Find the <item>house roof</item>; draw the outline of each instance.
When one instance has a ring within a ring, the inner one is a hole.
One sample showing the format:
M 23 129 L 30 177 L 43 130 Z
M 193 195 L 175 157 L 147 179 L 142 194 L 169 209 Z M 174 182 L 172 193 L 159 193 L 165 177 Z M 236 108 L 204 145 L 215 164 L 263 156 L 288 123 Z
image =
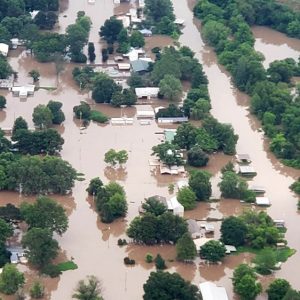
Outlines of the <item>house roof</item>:
M 131 61 L 131 65 L 134 72 L 138 72 L 147 71 L 149 67 L 149 62 L 145 60 L 139 59 L 137 60 Z
M 229 300 L 227 295 L 226 290 L 224 287 L 219 287 L 215 284 L 211 282 L 203 282 L 205 283 L 200 283 L 199 287 L 202 295 L 203 300 Z
M 214 239 L 210 238 L 202 237 L 203 238 L 194 239 L 193 241 L 195 245 L 197 250 L 200 251 L 201 246 L 202 246 L 208 242 L 209 241 Z
M 152 31 L 148 29 L 142 29 L 138 31 L 144 35 L 152 35 Z
M 198 225 L 196 221 L 192 219 L 188 219 L 187 222 L 188 226 L 188 230 L 190 234 L 197 233 L 201 232 L 200 231 L 199 225 Z
M 181 208 L 184 209 L 182 205 L 178 202 L 176 195 L 175 197 L 173 197 L 168 200 L 167 201 L 167 205 L 169 210 L 173 210 L 178 208 L 181 209 Z
M 164 132 L 165 140 L 170 143 L 173 141 L 176 134 L 176 129 L 165 129 Z
M 159 89 L 158 87 L 145 87 L 143 88 L 135 88 L 135 92 L 138 98 L 139 97 L 143 97 L 154 96 L 156 97 L 158 95 Z
M 256 173 L 254 168 L 251 166 L 239 166 L 239 169 L 240 173 L 245 174 L 252 174 Z
M 189 185 L 188 181 L 184 180 L 180 180 L 177 182 L 177 186 L 179 190 L 180 189 L 184 187 L 188 187 Z

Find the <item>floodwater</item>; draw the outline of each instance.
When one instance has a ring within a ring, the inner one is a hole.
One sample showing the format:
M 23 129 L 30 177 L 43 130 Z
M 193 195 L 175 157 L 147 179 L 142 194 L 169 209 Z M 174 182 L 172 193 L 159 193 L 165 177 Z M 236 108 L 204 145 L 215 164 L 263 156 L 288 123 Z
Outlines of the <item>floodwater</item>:
M 12 127 L 15 118 L 22 115 L 32 127 L 32 110 L 39 104 L 46 104 L 50 100 L 62 101 L 66 119 L 63 125 L 56 127 L 65 140 L 61 156 L 72 164 L 77 170 L 85 175 L 85 181 L 76 183 L 71 195 L 65 196 L 54 196 L 65 208 L 69 216 L 69 230 L 61 237 L 57 237 L 62 251 L 60 258 L 74 259 L 79 268 L 73 271 L 64 272 L 58 280 L 44 280 L 47 288 L 47 299 L 71 299 L 72 292 L 78 281 L 88 275 L 95 275 L 102 281 L 104 298 L 108 300 L 123 299 L 137 300 L 142 298 L 143 286 L 154 266 L 144 262 L 145 253 L 160 254 L 166 259 L 169 270 L 178 272 L 185 278 L 197 284 L 206 280 L 215 281 L 225 286 L 228 291 L 230 299 L 234 299 L 230 278 L 236 265 L 244 261 L 251 261 L 251 256 L 247 254 L 227 257 L 222 265 L 203 265 L 199 259 L 195 264 L 175 263 L 175 246 L 163 246 L 147 247 L 130 244 L 122 247 L 117 246 L 117 239 L 126 238 L 125 231 L 130 222 L 138 213 L 138 207 L 144 198 L 157 194 L 169 197 L 168 185 L 182 178 L 160 175 L 149 167 L 148 161 L 151 156 L 151 148 L 163 139 L 162 133 L 164 128 L 152 121 L 150 126 L 141 126 L 136 118 L 133 125 L 123 126 L 101 125 L 91 123 L 86 130 L 80 131 L 80 122 L 74 118 L 72 110 L 82 99 L 92 104 L 92 108 L 103 112 L 112 117 L 126 116 L 135 118 L 136 110 L 141 106 L 119 110 L 103 104 L 94 104 L 89 94 L 80 91 L 73 82 L 71 75 L 74 65 L 66 64 L 57 81 L 54 64 L 39 64 L 24 52 L 19 50 L 10 52 L 10 62 L 19 73 L 18 82 L 24 85 L 32 80 L 26 74 L 35 67 L 42 73 L 40 86 L 59 86 L 54 91 L 41 89 L 25 101 L 21 101 L 4 91 L 0 91 L 7 99 L 7 108 L 0 113 L 0 127 Z M 288 229 L 286 236 L 291 247 L 300 250 L 300 245 L 296 225 L 299 219 L 296 209 L 296 198 L 289 190 L 288 186 L 300 175 L 298 171 L 282 166 L 268 151 L 268 144 L 259 130 L 259 124 L 249 113 L 247 96 L 235 90 L 231 84 L 230 78 L 223 68 L 217 64 L 216 58 L 211 48 L 205 46 L 198 31 L 200 25 L 192 16 L 193 1 L 173 0 L 176 16 L 185 19 L 186 24 L 179 42 L 193 49 L 198 59 L 202 62 L 210 83 L 209 88 L 212 104 L 212 114 L 222 122 L 231 123 L 240 137 L 237 147 L 239 153 L 249 153 L 258 174 L 254 179 L 255 184 L 264 185 L 272 202 L 269 212 L 273 218 L 285 219 Z M 128 203 L 128 216 L 111 224 L 104 224 L 100 222 L 93 206 L 93 200 L 85 191 L 91 178 L 99 176 L 105 183 L 115 180 L 125 187 Z M 114 7 L 112 0 L 97 1 L 93 6 L 84 0 L 63 0 L 58 31 L 63 32 L 67 26 L 75 21 L 77 11 L 85 10 L 87 15 L 91 17 L 93 24 L 89 40 L 95 43 L 98 55 L 101 47 L 99 40 L 98 31 L 104 20 L 131 7 L 133 3 Z M 192 217 L 198 220 L 212 219 L 218 232 L 221 217 L 240 213 L 244 208 L 239 201 L 227 199 L 219 202 L 198 204 L 196 209 L 185 213 L 185 217 Z M 231 157 L 219 154 L 212 156 L 207 168 L 212 174 L 213 195 L 219 197 L 218 185 L 220 174 L 219 169 L 229 161 Z M 112 148 L 128 150 L 129 158 L 124 168 L 111 168 L 104 163 L 104 153 Z M 299 283 L 293 276 L 293 266 L 300 263 L 300 255 L 298 251 L 275 275 L 288 279 L 295 288 L 300 288 Z M 33 201 L 34 198 L 7 192 L 0 192 L 0 200 L 3 205 L 9 202 L 19 205 L 23 201 Z M 147 49 L 157 46 L 171 44 L 171 39 L 160 37 L 147 40 Z M 127 267 L 122 263 L 125 256 L 135 259 L 137 264 L 133 267 Z M 22 267 L 31 282 L 36 273 L 32 270 Z M 158 106 L 157 102 L 151 106 Z
M 269 28 L 265 27 L 256 26 L 251 29 L 255 38 L 255 50 L 260 52 L 264 55 L 265 59 L 263 63 L 266 68 L 268 67 L 270 63 L 276 60 L 282 60 L 288 58 L 292 58 L 298 61 L 300 52 L 300 40 L 298 39 L 288 37 L 284 34 Z

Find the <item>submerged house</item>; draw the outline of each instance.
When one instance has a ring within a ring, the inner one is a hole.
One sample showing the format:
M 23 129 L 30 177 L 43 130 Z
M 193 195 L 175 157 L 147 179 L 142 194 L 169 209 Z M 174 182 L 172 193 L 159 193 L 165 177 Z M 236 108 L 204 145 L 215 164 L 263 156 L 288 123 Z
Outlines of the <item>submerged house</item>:
M 155 98 L 157 97 L 159 92 L 159 88 L 157 87 L 146 87 L 142 88 L 135 88 L 135 92 L 138 98 L 145 98 L 149 99 L 151 98 Z
M 191 219 L 188 219 L 187 222 L 188 226 L 188 230 L 192 238 L 195 239 L 200 238 L 201 236 L 200 228 L 198 224 L 195 220 Z
M 0 43 L 0 54 L 6 57 L 8 54 L 9 49 L 9 45 L 8 45 L 4 43 Z

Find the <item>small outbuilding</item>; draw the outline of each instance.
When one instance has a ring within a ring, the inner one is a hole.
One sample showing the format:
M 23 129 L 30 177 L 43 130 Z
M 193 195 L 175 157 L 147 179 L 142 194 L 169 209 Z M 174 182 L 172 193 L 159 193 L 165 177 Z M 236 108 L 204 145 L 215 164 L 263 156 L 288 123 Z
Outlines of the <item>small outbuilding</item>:
M 131 67 L 129 63 L 118 63 L 118 69 L 121 71 L 129 71 Z
M 248 188 L 257 194 L 264 194 L 266 190 L 265 189 L 263 186 L 255 185 L 251 186 L 250 188 Z
M 226 290 L 224 287 L 220 287 L 215 284 L 216 283 L 210 282 L 199 283 L 199 288 L 201 292 L 202 298 L 204 300 L 229 300 L 227 294 Z
M 162 117 L 157 119 L 158 123 L 163 124 L 170 124 L 183 123 L 188 122 L 188 117 Z
M 178 201 L 176 196 L 168 200 L 167 199 L 167 204 L 168 210 L 172 212 L 175 216 L 176 215 L 183 217 L 184 213 L 184 208 Z
M 148 71 L 149 66 L 149 62 L 146 60 L 139 59 L 137 60 L 131 61 L 131 66 L 133 71 L 137 73 L 144 72 Z
M 248 165 L 246 166 L 242 165 L 240 166 L 239 167 L 239 173 L 243 176 L 249 176 L 251 177 L 256 175 L 257 174 L 255 170 L 252 166 L 248 166 Z
M 183 26 L 185 21 L 184 20 L 184 19 L 177 18 L 176 20 L 175 18 L 174 24 L 181 26 Z
M 249 164 L 251 163 L 251 159 L 249 155 L 247 154 L 237 154 L 236 157 L 237 162 L 241 164 Z
M 148 29 L 142 29 L 138 31 L 145 37 L 151 37 L 152 35 L 152 31 Z
M 153 110 L 137 110 L 137 114 L 136 115 L 138 119 L 153 119 L 155 118 L 155 114 Z
M 34 94 L 35 86 L 36 85 L 27 85 L 25 86 L 15 86 L 11 88 L 12 94 L 21 98 L 26 98 Z
M 237 250 L 235 246 L 231 245 L 225 245 L 226 253 L 227 254 L 231 254 L 232 252 L 236 252 Z
M 200 228 L 198 224 L 195 220 L 191 219 L 189 219 L 186 221 L 188 225 L 188 230 L 192 238 L 195 239 L 200 238 L 201 236 Z
M 207 224 L 201 224 L 200 226 L 205 229 L 205 233 L 214 233 L 214 231 L 215 229 L 213 224 L 205 223 Z
M 265 197 L 256 197 L 256 205 L 261 206 L 270 206 L 271 204 L 269 198 Z
M 273 220 L 275 227 L 280 228 L 284 228 L 285 226 L 285 221 L 281 219 L 275 219 Z
M 159 88 L 157 87 L 144 87 L 142 88 L 135 88 L 135 92 L 138 98 L 146 98 L 148 99 L 153 98 L 157 98 L 159 92 Z
M 9 49 L 9 45 L 8 45 L 4 43 L 0 43 L 0 54 L 6 57 L 8 54 Z

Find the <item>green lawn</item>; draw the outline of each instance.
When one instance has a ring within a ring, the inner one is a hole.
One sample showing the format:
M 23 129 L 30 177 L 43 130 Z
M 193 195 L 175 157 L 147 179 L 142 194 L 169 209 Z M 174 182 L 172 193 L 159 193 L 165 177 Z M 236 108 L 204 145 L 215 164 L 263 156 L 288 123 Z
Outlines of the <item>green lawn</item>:
M 77 264 L 76 264 L 72 261 L 66 261 L 68 262 L 59 263 L 57 266 L 61 272 L 70 270 L 74 270 L 78 268 Z

